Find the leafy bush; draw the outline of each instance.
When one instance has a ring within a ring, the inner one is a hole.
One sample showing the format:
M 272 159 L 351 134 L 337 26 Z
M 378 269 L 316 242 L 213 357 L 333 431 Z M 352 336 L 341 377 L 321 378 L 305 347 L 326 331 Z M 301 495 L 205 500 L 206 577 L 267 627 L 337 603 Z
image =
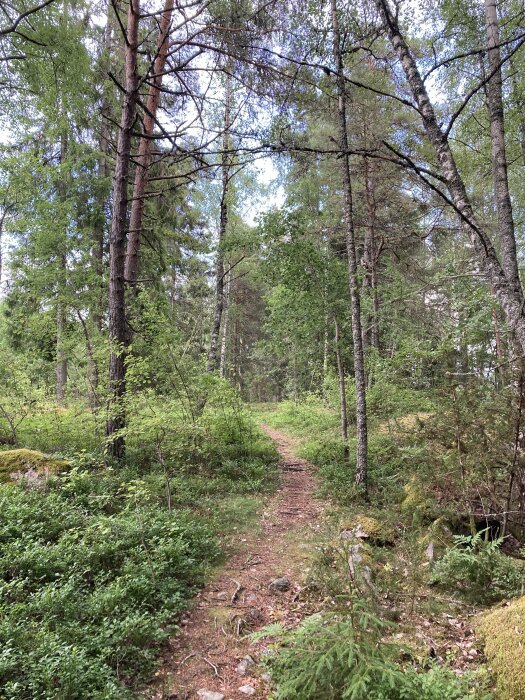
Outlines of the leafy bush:
M 413 668 L 404 669 L 396 660 L 399 651 L 394 645 L 381 641 L 379 634 L 383 627 L 380 621 L 361 608 L 348 617 L 325 616 L 317 614 L 307 618 L 296 630 L 288 631 L 274 627 L 267 632 L 278 637 L 279 645 L 269 663 L 272 679 L 276 685 L 275 697 L 279 700 L 398 700 L 445 700 L 490 699 L 489 695 L 483 692 L 483 679 L 475 674 L 465 674 L 460 678 L 447 668 L 434 666 L 426 672 L 419 672 Z
M 140 485 L 131 482 L 126 485 L 125 506 L 118 514 L 105 515 L 93 507 L 90 513 L 59 488 L 48 494 L 33 490 L 27 492 L 11 487 L 0 487 L 0 645 L 3 649 L 0 659 L 0 682 L 4 698 L 122 698 L 128 695 L 118 681 L 142 678 L 152 666 L 155 656 L 155 646 L 168 634 L 166 624 L 173 621 L 183 608 L 186 600 L 202 582 L 206 569 L 220 554 L 211 529 L 188 512 L 162 510 L 141 504 Z
M 474 602 L 490 603 L 519 594 L 523 585 L 524 577 L 523 569 L 518 562 L 502 553 L 499 549 L 503 538 L 487 541 L 484 536 L 486 531 L 482 531 L 473 536 L 455 536 L 455 543 L 435 565 L 432 573 L 431 582 L 441 587 L 457 590 L 466 598 Z
M 3 700 L 78 700 L 86 698 L 113 700 L 135 697 L 133 690 L 152 669 L 161 643 L 169 633 L 189 599 L 204 580 L 207 571 L 222 556 L 217 534 L 244 527 L 257 508 L 256 498 L 245 496 L 273 488 L 276 481 L 276 451 L 257 429 L 245 412 L 231 405 L 222 409 L 210 405 L 195 430 L 181 419 L 175 427 L 167 423 L 176 446 L 176 429 L 185 425 L 189 446 L 197 444 L 204 458 L 194 470 L 186 461 L 188 454 L 180 441 L 180 451 L 152 450 L 148 460 L 132 462 L 131 455 L 117 468 L 105 468 L 100 453 L 82 451 L 71 457 L 71 470 L 46 482 L 45 488 L 24 490 L 15 485 L 0 485 L 0 696 Z M 158 405 L 154 421 L 144 420 L 143 432 L 129 441 L 135 445 L 145 436 L 154 444 L 155 431 L 170 414 Z

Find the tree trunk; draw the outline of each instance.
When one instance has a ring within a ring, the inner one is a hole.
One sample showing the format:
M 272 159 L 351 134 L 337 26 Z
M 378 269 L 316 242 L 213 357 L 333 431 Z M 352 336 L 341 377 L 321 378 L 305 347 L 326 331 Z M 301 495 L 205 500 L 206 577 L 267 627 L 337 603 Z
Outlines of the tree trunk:
M 346 395 L 345 376 L 344 368 L 340 348 L 340 332 L 338 319 L 334 315 L 335 337 L 335 351 L 339 385 L 340 407 L 341 435 L 344 447 L 344 458 L 347 462 L 349 458 L 348 433 L 348 416 Z
M 56 397 L 58 405 L 64 405 L 67 381 L 67 359 L 65 349 L 65 338 L 66 316 L 63 295 L 66 283 L 66 267 L 67 263 L 65 249 L 59 251 L 59 265 L 56 311 Z M 65 161 L 67 156 L 68 144 L 67 135 L 63 133 L 60 138 L 60 162 L 61 170 L 58 183 L 58 198 L 60 203 L 63 204 L 67 197 L 65 174 L 63 170 Z M 64 225 L 63 237 L 64 235 L 63 246 L 67 237 L 66 225 Z
M 207 372 L 213 372 L 218 369 L 220 362 L 218 348 L 224 304 L 224 257 L 222 246 L 226 233 L 228 222 L 228 196 L 230 172 L 230 159 L 228 151 L 230 146 L 231 112 L 231 79 L 229 66 L 225 72 L 225 102 L 222 165 L 222 187 L 220 207 L 220 218 L 216 264 L 215 306 L 213 324 L 207 362 Z
M 364 256 L 366 272 L 364 279 L 364 284 L 369 288 L 372 305 L 372 311 L 367 320 L 365 335 L 367 343 L 376 350 L 379 350 L 379 328 L 378 324 L 379 304 L 377 289 L 377 267 L 378 257 L 375 232 L 376 230 L 376 209 L 374 181 L 372 175 L 369 160 L 365 156 L 364 160 L 364 173 L 367 216 L 365 230 L 365 237 Z
M 333 33 L 333 54 L 337 73 L 336 82 L 338 101 L 339 135 L 341 154 L 340 158 L 343 190 L 344 216 L 351 306 L 355 384 L 356 384 L 356 414 L 357 448 L 355 482 L 367 495 L 368 485 L 368 448 L 366 394 L 366 378 L 363 347 L 360 302 L 360 295 L 353 215 L 353 206 L 346 113 L 344 69 L 337 6 L 337 0 L 331 0 L 332 27 Z
M 100 72 L 100 85 L 103 93 L 101 101 L 100 114 L 101 119 L 98 143 L 99 156 L 98 161 L 98 177 L 103 181 L 109 176 L 108 159 L 108 152 L 111 135 L 110 121 L 111 115 L 111 108 L 110 101 L 104 89 L 104 83 L 109 66 L 109 55 L 111 48 L 112 27 L 111 20 L 111 0 L 107 7 L 106 15 L 107 19 L 104 34 L 103 59 Z M 104 251 L 106 214 L 105 216 L 106 195 L 103 191 L 97 198 L 98 199 L 93 230 L 93 239 L 91 251 L 91 257 L 97 285 L 96 296 L 91 314 L 94 325 L 100 331 L 102 327 L 103 311 L 105 298 L 104 279 Z
M 227 339 L 229 320 L 229 308 L 230 282 L 229 275 L 227 275 L 224 300 L 224 312 L 223 310 L 224 320 L 222 325 L 221 340 L 220 362 L 219 366 L 220 374 L 223 378 L 226 376 L 226 361 Z
M 499 33 L 497 11 L 495 0 L 485 0 L 485 12 L 487 33 L 489 72 L 493 74 L 487 85 L 487 98 L 490 121 L 495 202 L 496 204 L 503 270 L 509 282 L 518 295 L 523 299 L 523 293 L 520 281 L 516 250 L 515 231 L 512 206 L 508 181 L 502 90 L 501 56 L 499 46 Z
M 125 264 L 128 200 L 128 183 L 131 155 L 132 133 L 136 117 L 139 83 L 137 68 L 138 30 L 140 15 L 140 0 L 129 0 L 129 4 L 124 55 L 125 75 L 125 93 L 122 106 L 120 129 L 118 139 L 113 188 L 113 204 L 110 237 L 109 325 L 111 352 L 109 368 L 110 396 L 109 414 L 106 429 L 109 455 L 120 458 L 124 455 L 125 443 L 123 435 L 119 433 L 125 426 L 125 418 L 123 399 L 125 394 L 126 322 L 125 291 L 125 280 L 124 276 Z
M 481 269 L 487 277 L 494 291 L 494 295 L 502 308 L 509 327 L 514 331 L 523 352 L 525 352 L 525 317 L 522 300 L 523 293 L 516 289 L 514 283 L 508 280 L 499 261 L 493 244 L 486 232 L 481 229 L 475 218 L 465 185 L 458 170 L 448 140 L 447 134 L 443 132 L 438 123 L 435 112 L 414 59 L 399 28 L 397 21 L 391 13 L 386 0 L 376 0 L 376 5 L 382 17 L 390 40 L 403 68 L 413 96 L 421 115 L 428 138 L 436 153 L 450 196 L 450 200 L 466 229 L 479 260 Z
M 174 2 L 173 0 L 166 0 L 160 22 L 156 56 L 153 67 L 153 75 L 150 80 L 145 112 L 143 118 L 143 134 L 139 141 L 138 154 L 135 160 L 136 164 L 132 203 L 131 207 L 129 231 L 125 267 L 125 282 L 132 288 L 136 287 L 138 276 L 139 258 L 148 172 L 151 162 L 151 153 L 152 139 L 160 98 L 163 75 L 166 63 L 169 46 L 169 38 Z
M 60 406 L 64 405 L 67 382 L 67 361 L 64 343 L 65 329 L 66 321 L 63 301 L 59 298 L 57 302 L 56 323 L 56 398 L 57 402 Z

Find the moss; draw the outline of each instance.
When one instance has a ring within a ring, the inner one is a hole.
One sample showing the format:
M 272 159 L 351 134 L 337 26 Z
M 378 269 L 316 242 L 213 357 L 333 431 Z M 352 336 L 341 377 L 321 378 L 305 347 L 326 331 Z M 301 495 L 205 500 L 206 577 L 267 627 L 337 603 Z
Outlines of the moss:
M 484 639 L 486 655 L 496 679 L 496 691 L 498 700 L 525 700 L 525 681 L 524 666 L 525 644 L 525 595 L 507 605 L 500 606 L 479 617 L 478 629 Z
M 66 461 L 52 457 L 43 453 L 23 448 L 0 452 L 0 482 L 7 482 L 14 481 L 18 477 L 31 474 L 36 479 L 59 473 L 67 469 L 69 465 Z
M 430 515 L 432 510 L 432 503 L 425 491 L 423 486 L 417 476 L 414 475 L 407 484 L 403 487 L 404 497 L 401 506 L 402 511 L 406 513 L 418 513 L 419 515 L 426 516 Z
M 341 532 L 354 531 L 364 533 L 360 536 L 374 544 L 391 544 L 393 541 L 393 535 L 384 524 L 375 518 L 360 514 L 342 522 L 340 529 Z

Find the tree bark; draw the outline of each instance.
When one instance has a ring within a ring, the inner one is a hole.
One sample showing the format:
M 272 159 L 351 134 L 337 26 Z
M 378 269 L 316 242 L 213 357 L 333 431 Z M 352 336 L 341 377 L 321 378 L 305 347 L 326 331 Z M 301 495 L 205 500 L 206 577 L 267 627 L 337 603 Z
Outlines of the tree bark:
M 173 12 L 174 0 L 166 0 L 160 21 L 156 55 L 153 67 L 153 75 L 150 79 L 145 113 L 144 113 L 142 135 L 139 141 L 138 153 L 135 159 L 136 164 L 127 249 L 126 253 L 125 272 L 126 284 L 132 288 L 136 287 L 138 276 L 140 250 L 146 189 L 148 178 L 148 171 L 151 164 L 151 153 L 152 139 L 160 98 L 163 75 L 166 63 L 169 46 L 169 36 Z
M 447 135 L 439 126 L 434 109 L 412 54 L 399 28 L 397 21 L 390 11 L 386 0 L 375 0 L 377 8 L 385 25 L 391 43 L 401 63 L 413 96 L 421 116 L 427 136 L 438 158 L 442 175 L 446 181 L 450 199 L 466 230 L 477 254 L 481 269 L 487 277 L 494 291 L 494 295 L 502 308 L 508 325 L 515 333 L 521 348 L 525 353 L 525 318 L 522 300 L 523 293 L 516 289 L 514 283 L 508 280 L 501 265 L 490 237 L 480 227 L 476 220 L 471 203 L 451 150 Z
M 341 155 L 340 159 L 343 190 L 344 218 L 348 266 L 351 307 L 354 365 L 356 392 L 356 415 L 357 447 L 355 480 L 366 496 L 368 489 L 368 441 L 366 395 L 366 377 L 363 347 L 359 284 L 353 215 L 353 202 L 350 169 L 348 135 L 347 131 L 344 69 L 337 6 L 337 0 L 331 0 L 331 7 L 333 38 L 333 55 L 336 68 L 336 84 L 338 100 L 338 118 Z
M 139 81 L 137 69 L 138 34 L 140 14 L 140 0 L 129 0 L 124 56 L 125 74 L 125 92 L 122 107 L 113 185 L 113 204 L 110 237 L 109 325 L 109 335 L 111 346 L 111 352 L 109 368 L 110 400 L 108 420 L 106 426 L 106 435 L 108 439 L 108 453 L 113 457 L 122 458 L 125 448 L 125 441 L 121 431 L 125 426 L 125 415 L 123 403 L 126 387 L 125 366 L 127 334 L 126 329 L 125 284 L 124 272 L 125 266 L 128 202 L 128 181 L 131 156 L 132 134 L 135 121 L 139 87 Z
M 487 85 L 487 98 L 490 121 L 495 202 L 497 211 L 499 236 L 501 245 L 501 255 L 503 269 L 508 280 L 518 295 L 523 299 L 523 293 L 520 281 L 517 258 L 513 212 L 508 181 L 507 163 L 502 88 L 501 55 L 499 45 L 499 30 L 496 4 L 495 0 L 485 0 L 485 11 L 487 34 L 488 56 L 489 70 L 492 75 Z
M 108 157 L 108 152 L 111 135 L 110 121 L 111 115 L 111 105 L 103 86 L 109 66 L 109 54 L 111 50 L 112 27 L 111 18 L 111 0 L 107 7 L 102 61 L 100 68 L 100 85 L 102 92 L 100 107 L 100 130 L 98 142 L 99 155 L 98 160 L 98 177 L 103 181 L 109 176 Z M 104 279 L 104 251 L 106 214 L 105 216 L 106 195 L 103 190 L 98 196 L 93 232 L 93 239 L 91 251 L 91 258 L 96 280 L 96 295 L 91 312 L 91 317 L 96 328 L 100 331 L 102 327 L 104 302 L 105 298 Z
M 344 367 L 341 354 L 340 345 L 340 331 L 338 319 L 334 315 L 335 337 L 335 349 L 339 388 L 340 402 L 340 411 L 341 435 L 343 443 L 344 457 L 346 462 L 349 457 L 348 434 L 348 417 Z
M 222 245 L 226 235 L 229 213 L 229 206 L 228 197 L 230 173 L 230 159 L 229 155 L 231 120 L 231 84 L 230 67 L 225 72 L 225 99 L 223 145 L 223 150 L 221 163 L 222 173 L 222 190 L 221 194 L 219 232 L 216 265 L 215 304 L 213 323 L 207 362 L 207 372 L 214 372 L 219 368 L 220 360 L 218 348 L 222 318 L 224 307 L 224 257 Z
M 65 338 L 66 316 L 64 304 L 63 294 L 66 282 L 66 254 L 65 249 L 59 250 L 59 267 L 56 309 L 56 397 L 58 405 L 64 405 L 66 390 L 68 369 L 67 364 L 67 358 L 65 350 Z M 67 198 L 66 183 L 63 168 L 67 156 L 68 144 L 67 134 L 63 133 L 60 138 L 60 162 L 61 170 L 58 183 L 58 198 L 60 203 L 63 204 Z M 66 225 L 64 225 L 63 237 L 64 235 L 63 245 L 64 247 L 67 234 Z
M 221 337 L 221 345 L 219 369 L 220 375 L 224 378 L 226 375 L 226 362 L 227 340 L 228 336 L 229 314 L 230 279 L 228 274 L 227 277 L 225 286 L 224 305 L 224 309 L 223 313 L 224 319 L 222 326 Z
M 379 327 L 378 323 L 379 307 L 379 302 L 377 290 L 377 267 L 378 257 L 376 241 L 376 208 L 374 183 L 368 158 L 364 157 L 364 164 L 365 195 L 366 201 L 367 217 L 365 229 L 365 236 L 364 257 L 366 272 L 362 283 L 369 288 L 372 304 L 372 311 L 367 320 L 365 334 L 366 343 L 375 349 L 379 351 Z

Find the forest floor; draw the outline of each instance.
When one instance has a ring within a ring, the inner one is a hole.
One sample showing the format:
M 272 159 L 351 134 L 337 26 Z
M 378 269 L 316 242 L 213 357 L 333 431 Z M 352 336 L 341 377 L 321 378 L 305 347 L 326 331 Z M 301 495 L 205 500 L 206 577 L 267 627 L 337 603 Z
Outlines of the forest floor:
M 152 687 L 146 694 L 148 698 L 179 700 L 236 700 L 249 697 L 266 698 L 270 690 L 257 661 L 265 654 L 265 644 L 251 642 L 248 635 L 272 623 L 280 622 L 293 627 L 307 614 L 301 599 L 301 592 L 310 564 L 316 535 L 322 526 L 323 503 L 313 497 L 316 484 L 311 465 L 296 456 L 295 449 L 300 441 L 262 424 L 262 428 L 276 444 L 280 454 L 280 483 L 277 491 L 265 504 L 259 527 L 240 537 L 232 557 L 213 580 L 197 595 L 193 608 L 183 617 L 180 633 L 171 639 Z

